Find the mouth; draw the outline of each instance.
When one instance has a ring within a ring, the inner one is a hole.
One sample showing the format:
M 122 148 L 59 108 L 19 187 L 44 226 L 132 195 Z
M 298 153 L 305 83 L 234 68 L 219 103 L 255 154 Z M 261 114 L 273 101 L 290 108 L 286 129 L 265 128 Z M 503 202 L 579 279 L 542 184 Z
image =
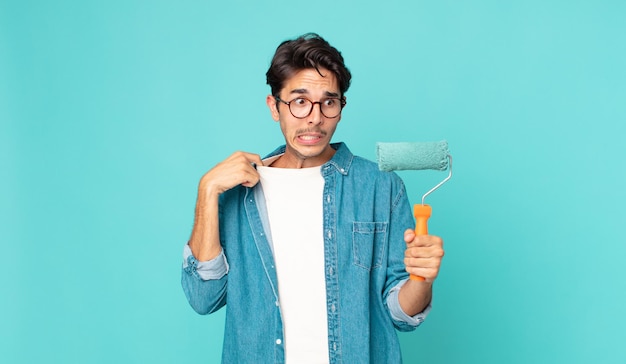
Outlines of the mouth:
M 312 145 L 316 144 L 324 138 L 325 134 L 323 133 L 302 133 L 304 134 L 297 135 L 296 140 L 301 144 L 308 145 Z

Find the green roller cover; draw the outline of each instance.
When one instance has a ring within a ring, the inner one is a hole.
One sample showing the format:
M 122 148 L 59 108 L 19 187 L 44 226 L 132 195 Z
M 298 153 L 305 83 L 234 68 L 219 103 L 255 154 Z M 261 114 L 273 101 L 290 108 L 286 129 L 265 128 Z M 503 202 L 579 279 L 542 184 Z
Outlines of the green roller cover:
M 376 150 L 379 169 L 384 171 L 403 170 L 425 170 L 427 169 L 445 171 L 448 167 L 449 162 L 448 155 L 448 144 L 446 140 L 437 142 L 405 142 L 383 143 L 376 143 Z

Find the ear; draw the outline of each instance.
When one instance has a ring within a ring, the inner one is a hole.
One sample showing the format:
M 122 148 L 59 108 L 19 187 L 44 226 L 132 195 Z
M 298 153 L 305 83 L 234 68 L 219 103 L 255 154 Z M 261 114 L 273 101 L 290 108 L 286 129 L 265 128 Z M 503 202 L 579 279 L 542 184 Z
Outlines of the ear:
M 273 119 L 276 121 L 279 121 L 278 102 L 274 97 L 273 95 L 268 95 L 266 98 L 266 103 L 269 109 Z
M 342 114 L 341 112 L 337 121 L 338 124 L 341 120 L 343 112 L 343 111 L 342 109 Z M 345 96 L 343 96 L 343 100 L 345 101 L 347 100 Z M 345 105 L 344 106 L 345 108 Z

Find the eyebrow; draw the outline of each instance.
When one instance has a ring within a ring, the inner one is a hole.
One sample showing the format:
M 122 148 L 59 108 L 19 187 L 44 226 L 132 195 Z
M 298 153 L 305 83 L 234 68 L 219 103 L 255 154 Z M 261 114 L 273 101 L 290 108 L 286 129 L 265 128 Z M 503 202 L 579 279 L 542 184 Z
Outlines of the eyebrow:
M 290 94 L 308 95 L 309 93 L 307 89 L 295 89 L 290 92 Z M 324 93 L 325 96 L 330 97 L 336 97 L 338 98 L 340 96 L 339 93 L 338 93 L 326 91 Z

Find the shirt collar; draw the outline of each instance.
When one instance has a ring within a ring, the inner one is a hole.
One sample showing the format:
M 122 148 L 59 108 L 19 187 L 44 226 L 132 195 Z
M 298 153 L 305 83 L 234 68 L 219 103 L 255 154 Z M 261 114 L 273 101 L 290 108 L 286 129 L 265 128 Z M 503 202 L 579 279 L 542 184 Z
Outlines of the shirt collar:
M 334 156 L 327 162 L 322 166 L 322 170 L 326 170 L 327 166 L 330 167 L 334 167 L 340 174 L 347 175 L 354 157 L 350 150 L 348 148 L 344 142 L 340 142 L 338 143 L 331 143 L 331 147 L 336 150 Z M 270 158 L 284 153 L 286 149 L 286 145 L 282 145 L 272 152 L 263 158 L 264 159 Z

